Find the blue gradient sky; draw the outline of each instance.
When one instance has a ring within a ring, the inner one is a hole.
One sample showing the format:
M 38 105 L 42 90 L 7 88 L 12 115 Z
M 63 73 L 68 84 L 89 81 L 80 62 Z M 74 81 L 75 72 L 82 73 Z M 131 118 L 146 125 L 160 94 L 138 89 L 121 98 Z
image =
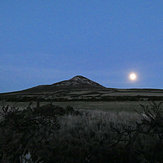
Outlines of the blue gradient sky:
M 83 75 L 108 87 L 127 88 L 163 88 L 163 0 L 147 1 L 149 0 L 1 0 L 0 3 L 0 92 L 19 90 L 42 84 L 51 84 L 58 81 L 71 78 L 76 75 Z M 128 73 L 132 71 L 137 72 L 139 76 L 139 81 L 132 83 L 128 81 Z

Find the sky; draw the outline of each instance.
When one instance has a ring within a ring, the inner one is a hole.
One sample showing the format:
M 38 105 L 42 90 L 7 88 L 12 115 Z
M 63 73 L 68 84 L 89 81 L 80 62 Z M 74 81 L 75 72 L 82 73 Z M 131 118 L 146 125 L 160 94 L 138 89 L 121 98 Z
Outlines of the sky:
M 163 88 L 163 12 L 162 8 L 163 4 L 162 0 L 155 0 L 150 1 L 146 0 L 13 0 L 0 0 L 0 92 L 4 92 L 20 90 L 38 85 L 49 84 L 71 78 L 77 75 L 82 75 L 107 87 L 118 88 Z M 129 81 L 128 76 L 129 72 L 135 72 L 138 76 L 137 81 L 133 82 Z

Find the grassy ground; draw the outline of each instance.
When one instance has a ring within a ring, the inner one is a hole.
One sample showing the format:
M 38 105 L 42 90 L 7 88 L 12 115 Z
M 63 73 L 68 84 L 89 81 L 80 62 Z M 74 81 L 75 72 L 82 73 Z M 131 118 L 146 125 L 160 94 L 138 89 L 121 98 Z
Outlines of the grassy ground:
M 54 105 L 63 106 L 61 107 L 71 106 L 75 108 L 76 109 L 96 110 L 105 111 L 122 112 L 120 111 L 133 112 L 136 110 L 141 110 L 140 104 L 146 105 L 150 103 L 147 101 L 128 101 L 117 102 L 113 101 L 114 102 L 99 101 L 95 102 L 81 101 L 71 101 L 69 102 L 53 102 Z M 1 106 L 7 105 L 19 107 L 22 108 L 22 109 L 27 107 L 30 103 L 31 102 L 2 102 L 1 100 L 0 105 Z M 49 104 L 49 102 L 40 102 L 40 104 L 41 106 L 47 104 Z M 34 107 L 36 106 L 36 102 L 33 102 L 31 106 Z
M 76 103 L 68 103 L 70 105 L 78 104 L 79 106 L 85 108 L 84 104 L 89 107 L 84 110 L 76 110 L 71 107 L 64 108 L 52 105 L 47 105 L 33 109 L 29 107 L 20 111 L 15 108 L 5 107 L 2 110 L 0 125 L 0 161 L 5 163 L 10 162 L 16 163 L 29 162 L 36 162 L 45 163 L 49 162 L 66 163 L 109 163 L 142 163 L 149 162 L 153 163 L 156 162 L 161 163 L 163 159 L 163 136 L 162 134 L 163 128 L 162 105 L 154 103 L 148 107 L 142 108 L 142 114 L 137 114 L 132 111 L 132 107 L 128 113 L 127 110 L 122 110 L 120 106 L 128 106 L 124 103 L 111 103 L 89 102 L 81 103 L 74 102 Z M 105 103 L 108 109 L 109 104 L 119 112 L 115 112 L 110 108 L 111 112 L 100 111 L 99 109 L 94 109 L 95 107 L 104 109 Z M 20 103 L 16 104 L 24 107 L 27 103 Z M 67 103 L 58 103 L 60 105 L 67 105 Z M 93 110 L 89 109 L 91 105 Z M 118 109 L 114 106 L 119 106 Z
M 93 110 L 110 111 L 119 112 L 124 111 L 131 112 L 135 111 L 135 109 L 139 110 L 141 109 L 140 104 L 144 104 L 147 102 L 134 102 L 136 101 L 132 102 L 130 101 L 120 102 L 108 102 L 100 101 L 102 102 L 98 101 L 100 102 L 59 102 L 55 104 L 58 105 L 63 106 L 63 107 L 68 105 L 72 106 L 77 109 L 84 109 Z

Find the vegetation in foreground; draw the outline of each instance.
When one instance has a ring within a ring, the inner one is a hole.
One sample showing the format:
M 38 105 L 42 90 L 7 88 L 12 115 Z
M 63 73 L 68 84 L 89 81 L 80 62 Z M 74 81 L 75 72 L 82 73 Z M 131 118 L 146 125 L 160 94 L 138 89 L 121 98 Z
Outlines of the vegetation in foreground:
M 116 163 L 127 162 L 133 163 L 142 162 L 163 162 L 163 116 L 161 104 L 157 104 L 153 102 L 151 105 L 142 105 L 142 112 L 141 112 L 134 116 L 128 114 L 114 113 L 95 111 L 78 111 L 69 106 L 69 107 L 64 108 L 57 106 L 49 105 L 33 108 L 29 106 L 24 110 L 20 110 L 14 107 L 5 106 L 1 108 L 0 127 L 0 161 L 4 163 L 20 163 L 24 162 L 33 163 L 86 163 L 105 163 L 112 162 Z

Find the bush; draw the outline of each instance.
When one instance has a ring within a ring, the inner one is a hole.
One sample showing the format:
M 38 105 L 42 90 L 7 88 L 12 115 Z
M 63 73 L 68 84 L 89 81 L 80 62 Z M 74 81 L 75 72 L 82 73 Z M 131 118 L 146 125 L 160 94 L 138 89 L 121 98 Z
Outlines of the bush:
M 25 159 L 32 162 L 43 162 L 48 163 L 52 162 L 63 163 L 72 163 L 76 162 L 81 163 L 90 163 L 127 162 L 137 163 L 142 162 L 162 162 L 163 158 L 163 116 L 161 104 L 153 103 L 146 106 L 142 105 L 142 112 L 133 115 L 118 113 L 120 114 L 106 112 L 94 111 L 76 111 L 70 105 L 65 108 L 57 106 L 49 105 L 33 108 L 27 107 L 27 109 L 21 111 L 17 108 L 7 106 L 2 108 L 3 112 L 1 113 L 0 130 L 0 158 L 2 162 L 9 162 L 16 163 L 25 161 Z

